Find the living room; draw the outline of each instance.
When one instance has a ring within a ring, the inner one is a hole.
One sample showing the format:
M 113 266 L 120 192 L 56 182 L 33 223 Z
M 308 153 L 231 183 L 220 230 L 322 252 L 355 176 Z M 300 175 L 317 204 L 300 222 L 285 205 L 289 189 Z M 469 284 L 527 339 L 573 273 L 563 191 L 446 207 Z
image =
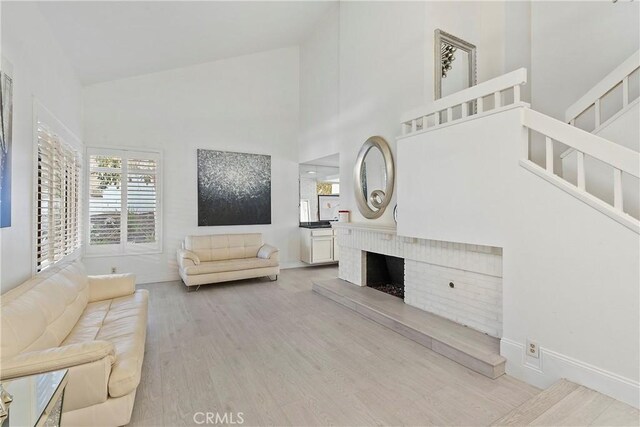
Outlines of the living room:
M 59 400 L 62 425 L 172 425 L 191 424 L 304 425 L 638 425 L 640 365 L 638 129 L 640 10 L 637 1 L 610 2 L 307 1 L 277 2 L 81 1 L 1 2 L 2 172 L 0 208 L 1 380 L 13 400 L 2 404 L 10 425 L 36 424 L 39 418 L 18 422 L 23 400 L 15 381 L 49 374 L 67 400 Z

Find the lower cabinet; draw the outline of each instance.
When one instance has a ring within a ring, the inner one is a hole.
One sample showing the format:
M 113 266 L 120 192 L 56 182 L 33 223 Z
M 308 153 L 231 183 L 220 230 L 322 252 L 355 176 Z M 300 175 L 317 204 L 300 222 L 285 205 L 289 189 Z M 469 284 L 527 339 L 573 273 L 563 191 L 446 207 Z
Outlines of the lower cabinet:
M 311 242 L 312 247 L 311 250 L 311 263 L 318 263 L 333 262 L 333 237 L 329 236 L 330 237 L 312 237 Z
M 306 263 L 311 264 L 320 264 L 338 262 L 338 252 L 335 233 L 333 229 L 313 229 L 301 228 L 301 260 Z

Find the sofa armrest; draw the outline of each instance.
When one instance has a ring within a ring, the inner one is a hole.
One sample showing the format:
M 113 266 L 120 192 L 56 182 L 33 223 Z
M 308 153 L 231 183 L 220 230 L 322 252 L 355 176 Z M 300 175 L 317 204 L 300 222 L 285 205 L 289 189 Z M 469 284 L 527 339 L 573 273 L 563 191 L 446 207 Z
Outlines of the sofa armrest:
M 259 258 L 268 259 L 277 259 L 279 250 L 275 247 L 267 244 L 264 244 L 259 250 L 257 254 L 258 259 Z
M 198 256 L 194 252 L 184 249 L 177 249 L 177 258 L 179 266 L 183 269 L 190 266 L 195 266 L 200 264 L 200 260 Z
M 113 343 L 106 341 L 96 340 L 36 351 L 19 354 L 6 360 L 2 360 L 0 371 L 0 377 L 2 380 L 25 376 L 67 368 L 89 363 L 107 358 L 110 366 L 115 362 L 115 353 Z
M 89 302 L 93 302 L 125 296 L 133 294 L 135 291 L 135 274 L 111 274 L 107 275 L 88 276 L 90 292 Z

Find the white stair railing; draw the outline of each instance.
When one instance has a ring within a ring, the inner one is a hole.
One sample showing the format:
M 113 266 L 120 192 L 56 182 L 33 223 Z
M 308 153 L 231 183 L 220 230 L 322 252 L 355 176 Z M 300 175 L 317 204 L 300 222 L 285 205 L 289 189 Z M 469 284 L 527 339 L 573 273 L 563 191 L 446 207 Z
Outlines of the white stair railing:
M 629 94 L 629 78 L 640 66 L 640 51 L 637 51 L 599 82 L 582 97 L 567 109 L 565 116 L 565 122 L 575 126 L 576 119 L 593 106 L 595 111 L 595 117 L 594 130 L 598 130 L 602 126 L 601 102 L 604 96 L 620 85 L 622 85 L 622 109 L 626 108 L 630 103 Z
M 640 181 L 640 154 L 623 146 L 530 109 L 527 104 L 520 101 L 520 86 L 527 82 L 527 70 L 522 68 L 440 99 L 427 106 L 405 113 L 401 119 L 402 134 L 398 138 L 405 138 L 430 130 L 463 121 L 471 117 L 478 118 L 518 106 L 523 107 L 522 124 L 531 131 L 544 136 L 546 151 L 546 163 L 544 168 L 529 160 L 529 145 L 532 138 L 526 138 L 522 151 L 520 164 L 524 167 L 604 213 L 640 235 L 640 221 L 624 211 L 623 174 L 627 174 L 632 180 Z M 610 166 L 613 179 L 613 205 L 588 192 L 586 182 L 585 155 L 598 160 Z M 575 185 L 562 177 L 554 174 L 554 141 L 564 144 L 577 153 L 577 181 Z M 628 76 L 635 69 L 628 65 L 639 58 L 637 54 L 616 70 L 616 74 L 627 73 L 621 80 L 628 95 Z M 598 87 L 590 93 L 598 99 L 609 91 Z M 505 102 L 507 90 L 513 94 L 510 101 Z M 491 108 L 487 108 L 486 97 L 493 100 Z M 457 116 L 453 114 L 455 108 L 459 112 Z
M 528 145 L 522 149 L 523 157 L 521 164 L 528 169 L 563 188 L 572 192 L 588 204 L 610 216 L 637 233 L 640 233 L 640 222 L 623 211 L 624 205 L 622 183 L 622 174 L 626 173 L 635 179 L 640 179 L 640 153 L 634 151 L 605 139 L 574 127 L 528 108 L 524 108 L 522 118 L 523 125 L 529 129 L 544 136 L 546 144 L 546 164 L 544 169 L 528 159 Z M 614 197 L 613 206 L 587 192 L 584 162 L 586 155 L 599 160 L 609 165 L 613 176 L 613 191 Z M 557 141 L 570 147 L 577 152 L 577 185 L 574 185 L 553 173 L 553 141 Z
M 451 123 L 475 115 L 489 114 L 507 108 L 511 105 L 520 103 L 520 86 L 527 82 L 527 72 L 525 67 L 476 85 L 435 101 L 427 106 L 404 114 L 401 119 L 401 136 L 407 136 L 417 132 Z M 489 102 L 485 103 L 485 97 L 490 97 L 493 107 L 489 109 Z M 513 95 L 507 102 L 506 91 Z M 459 116 L 455 116 L 454 111 L 459 111 Z

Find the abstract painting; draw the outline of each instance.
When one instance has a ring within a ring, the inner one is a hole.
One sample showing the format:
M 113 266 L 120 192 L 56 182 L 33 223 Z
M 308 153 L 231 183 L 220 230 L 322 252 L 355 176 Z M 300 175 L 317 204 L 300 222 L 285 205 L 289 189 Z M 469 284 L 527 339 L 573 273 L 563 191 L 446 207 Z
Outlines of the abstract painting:
M 13 107 L 13 92 L 12 79 L 7 73 L 0 70 L 0 228 L 11 226 L 11 157 L 12 135 Z
M 271 224 L 271 156 L 254 154 L 198 149 L 197 154 L 198 184 L 198 226 L 206 226 L 265 224 Z

